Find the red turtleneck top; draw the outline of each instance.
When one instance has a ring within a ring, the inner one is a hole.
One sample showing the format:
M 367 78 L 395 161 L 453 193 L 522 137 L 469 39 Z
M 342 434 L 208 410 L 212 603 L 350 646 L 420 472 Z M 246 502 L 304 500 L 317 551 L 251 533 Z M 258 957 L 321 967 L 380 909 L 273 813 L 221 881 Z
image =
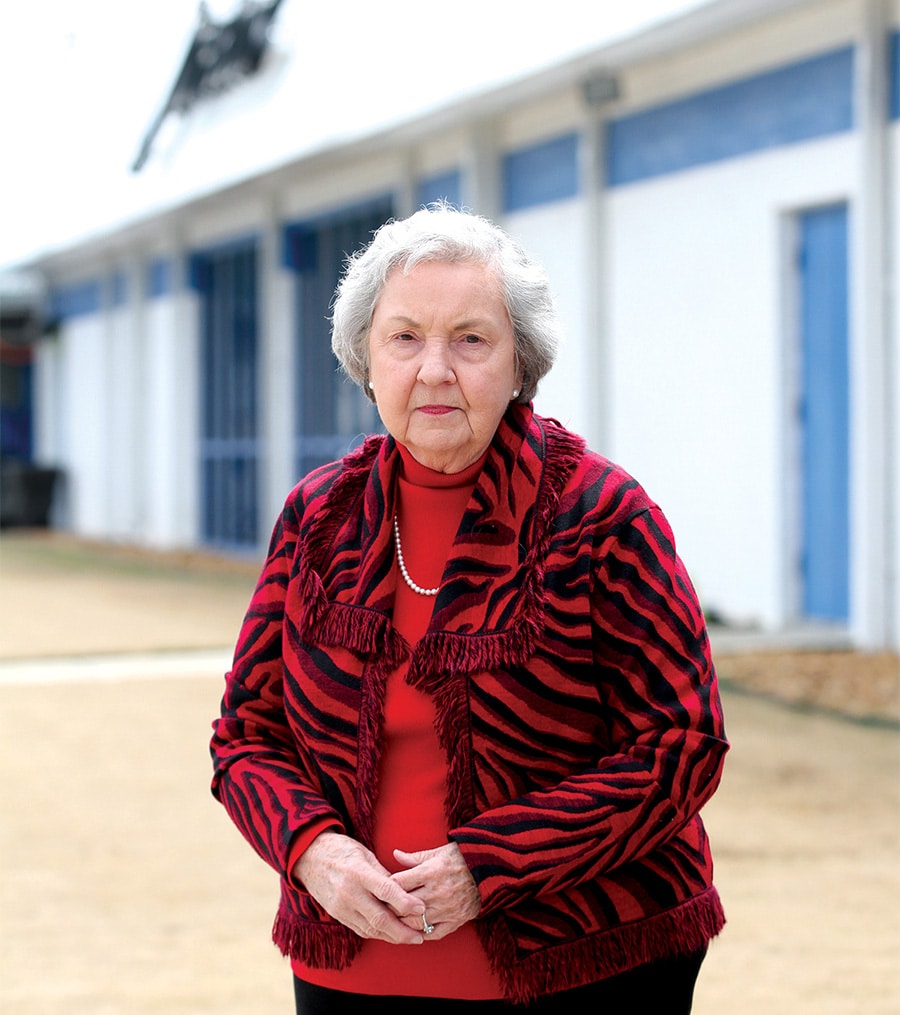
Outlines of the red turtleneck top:
M 405 683 L 406 664 L 389 675 L 384 710 L 384 745 L 375 818 L 374 853 L 389 871 L 399 870 L 392 850 L 418 851 L 444 845 L 449 839 L 444 807 L 447 763 L 434 729 L 434 704 L 429 696 Z M 481 999 L 503 997 L 497 979 L 492 972 L 471 922 L 446 938 L 419 946 L 394 945 L 368 939 L 351 965 L 343 970 L 312 968 L 298 960 L 291 965 L 298 977 L 312 983 L 348 992 Z M 460 474 L 437 473 L 420 464 L 401 446 L 403 469 L 399 479 L 398 518 L 403 555 L 410 578 L 424 589 L 438 587 L 465 507 L 483 463 L 483 458 Z M 410 590 L 398 571 L 393 624 L 411 646 L 426 632 L 435 600 Z M 312 828 L 292 849 L 291 868 L 303 850 L 322 829 Z

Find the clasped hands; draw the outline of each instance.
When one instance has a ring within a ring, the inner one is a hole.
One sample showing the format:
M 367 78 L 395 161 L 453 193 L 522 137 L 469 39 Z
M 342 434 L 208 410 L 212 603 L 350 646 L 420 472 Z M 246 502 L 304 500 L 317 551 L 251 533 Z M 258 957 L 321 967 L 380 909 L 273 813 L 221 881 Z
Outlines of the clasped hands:
M 293 876 L 331 916 L 360 936 L 396 944 L 417 944 L 445 937 L 479 914 L 480 899 L 477 887 L 457 845 L 453 843 L 415 853 L 394 850 L 395 861 L 404 869 L 392 874 L 379 862 L 373 853 L 351 837 L 332 831 L 325 831 L 316 837 L 294 866 Z M 435 931 L 425 936 L 423 919 L 425 915 Z

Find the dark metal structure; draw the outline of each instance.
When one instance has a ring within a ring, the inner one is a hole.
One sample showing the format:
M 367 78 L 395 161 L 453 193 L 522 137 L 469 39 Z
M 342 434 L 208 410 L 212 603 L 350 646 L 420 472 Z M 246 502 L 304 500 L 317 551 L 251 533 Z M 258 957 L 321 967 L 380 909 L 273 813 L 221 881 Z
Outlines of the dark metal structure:
M 142 141 L 140 150 L 131 168 L 132 172 L 139 172 L 149 157 L 153 142 L 167 117 L 172 113 L 185 114 L 198 100 L 224 92 L 258 71 L 268 46 L 270 29 L 282 0 L 245 0 L 239 12 L 228 21 L 216 22 L 211 18 L 206 3 L 200 3 L 198 27 L 168 98 L 153 120 Z

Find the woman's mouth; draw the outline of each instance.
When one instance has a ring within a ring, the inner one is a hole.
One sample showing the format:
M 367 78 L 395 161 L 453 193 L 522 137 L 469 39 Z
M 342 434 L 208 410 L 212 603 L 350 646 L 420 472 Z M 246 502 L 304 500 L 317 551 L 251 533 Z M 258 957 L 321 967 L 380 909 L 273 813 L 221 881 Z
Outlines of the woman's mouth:
M 425 414 L 437 416 L 447 414 L 455 410 L 454 406 L 435 404 L 430 404 L 428 405 L 421 406 L 417 409 Z

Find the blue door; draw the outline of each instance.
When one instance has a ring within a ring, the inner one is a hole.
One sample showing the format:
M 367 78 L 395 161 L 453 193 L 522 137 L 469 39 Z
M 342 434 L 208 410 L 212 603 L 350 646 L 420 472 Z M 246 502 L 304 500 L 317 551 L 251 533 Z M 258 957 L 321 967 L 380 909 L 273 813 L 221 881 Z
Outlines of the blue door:
M 191 260 L 192 282 L 201 296 L 201 367 L 200 371 L 201 439 L 200 443 L 202 538 L 208 544 L 224 548 L 243 549 L 256 548 L 259 538 L 259 501 L 258 374 L 257 253 L 255 243 L 250 242 L 230 248 L 196 255 Z
M 845 621 L 849 615 L 850 554 L 849 543 L 849 426 L 848 279 L 848 206 L 842 204 L 804 212 L 799 216 L 801 360 L 800 383 L 802 541 L 801 545 L 802 611 L 807 618 L 826 621 Z
M 296 467 L 298 478 L 318 466 L 341 457 L 366 435 L 380 428 L 377 412 L 360 391 L 343 377 L 331 349 L 329 320 L 334 293 L 348 256 L 371 240 L 374 231 L 392 216 L 392 200 L 386 198 L 361 207 L 350 208 L 329 217 L 288 227 L 286 231 L 286 259 L 298 276 L 296 308 L 296 319 L 298 324 L 296 392 Z

